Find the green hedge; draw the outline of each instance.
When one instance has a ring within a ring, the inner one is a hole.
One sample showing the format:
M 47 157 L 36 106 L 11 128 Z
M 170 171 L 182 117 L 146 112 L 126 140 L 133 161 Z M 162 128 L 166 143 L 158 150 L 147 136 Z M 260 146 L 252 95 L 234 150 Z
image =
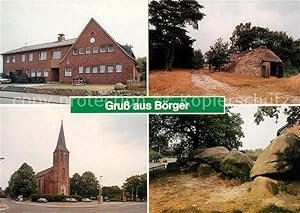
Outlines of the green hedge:
M 82 201 L 83 197 L 78 195 L 67 196 L 63 195 L 56 195 L 40 194 L 32 194 L 30 197 L 33 202 L 35 202 L 40 198 L 45 198 L 49 201 L 47 202 L 61 202 L 65 200 L 65 198 L 74 198 L 79 201 Z

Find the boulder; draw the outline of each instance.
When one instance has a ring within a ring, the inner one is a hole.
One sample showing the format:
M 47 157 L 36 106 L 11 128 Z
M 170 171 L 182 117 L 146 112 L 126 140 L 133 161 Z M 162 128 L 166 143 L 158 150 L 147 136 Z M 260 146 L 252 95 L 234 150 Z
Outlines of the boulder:
M 126 85 L 125 85 L 121 83 L 118 83 L 114 85 L 114 89 L 117 90 L 125 90 L 126 89 Z
M 225 147 L 221 146 L 219 147 L 214 147 L 205 149 L 201 151 L 198 155 L 194 156 L 193 160 L 198 162 L 210 164 L 213 168 L 219 170 L 221 161 L 230 153 L 228 149 Z
M 209 176 L 213 174 L 215 174 L 215 170 L 208 164 L 200 164 L 197 169 L 197 174 L 200 176 Z
M 250 178 L 250 173 L 251 169 L 253 166 L 254 162 L 250 157 L 243 153 L 237 150 L 232 150 L 222 161 L 220 164 L 220 169 L 223 173 L 232 177 L 239 178 L 243 180 L 249 180 Z
M 258 157 L 251 171 L 250 176 L 252 179 L 258 176 L 265 176 L 270 177 L 276 179 L 299 179 L 300 177 L 299 173 L 300 169 L 300 138 L 292 132 L 288 132 L 280 136 L 273 140 L 271 144 L 267 146 L 267 147 Z
M 278 181 L 271 179 L 271 178 L 259 176 L 258 178 L 257 176 L 251 184 L 251 188 L 250 192 L 253 196 L 258 197 L 267 198 L 275 196 L 279 192 L 278 185 Z
M 179 174 L 180 170 L 180 167 L 178 163 L 176 162 L 172 162 L 167 164 L 167 169 L 166 167 L 167 171 L 168 172 L 178 172 Z

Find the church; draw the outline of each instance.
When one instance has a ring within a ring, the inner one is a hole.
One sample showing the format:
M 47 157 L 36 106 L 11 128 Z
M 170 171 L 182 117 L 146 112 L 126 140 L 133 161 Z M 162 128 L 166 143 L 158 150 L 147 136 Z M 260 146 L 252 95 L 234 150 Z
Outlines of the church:
M 53 153 L 53 165 L 52 167 L 37 173 L 35 177 L 36 177 L 40 193 L 44 194 L 59 195 L 70 195 L 70 191 L 69 170 L 69 152 L 66 146 L 66 142 L 65 142 L 63 122 L 61 122 L 61 125 L 58 138 L 56 147 Z

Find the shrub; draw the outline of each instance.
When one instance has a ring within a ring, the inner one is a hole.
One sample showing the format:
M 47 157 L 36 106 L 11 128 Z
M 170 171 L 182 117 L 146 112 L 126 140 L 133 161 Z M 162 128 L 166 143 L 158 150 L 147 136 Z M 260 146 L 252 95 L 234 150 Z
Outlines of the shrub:
M 271 204 L 258 211 L 258 213 L 297 213 L 286 208 L 279 207 L 273 204 Z
M 82 201 L 83 197 L 79 195 L 72 195 L 71 197 L 76 199 L 78 201 Z
M 65 200 L 66 197 L 67 199 L 67 196 L 63 195 L 54 195 L 53 197 L 53 201 L 56 202 L 61 202 Z
M 21 75 L 17 75 L 15 78 L 15 81 L 18 83 L 30 83 L 31 81 L 31 79 L 25 74 L 19 74 Z

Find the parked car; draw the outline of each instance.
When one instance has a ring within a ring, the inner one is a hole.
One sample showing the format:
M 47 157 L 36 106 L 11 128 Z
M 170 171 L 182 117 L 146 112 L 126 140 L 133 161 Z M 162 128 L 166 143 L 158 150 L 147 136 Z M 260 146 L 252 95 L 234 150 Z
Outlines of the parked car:
M 0 84 L 4 84 L 7 83 L 7 84 L 11 83 L 11 79 L 0 76 Z
M 84 198 L 83 200 L 82 198 L 82 202 L 92 202 L 92 200 L 88 198 Z
M 65 198 L 65 201 L 68 202 L 79 202 L 74 198 Z
M 23 195 L 19 195 L 16 200 L 16 201 L 21 202 L 25 201 L 23 199 Z
M 39 198 L 37 201 L 37 202 L 46 203 L 49 201 L 45 198 Z

